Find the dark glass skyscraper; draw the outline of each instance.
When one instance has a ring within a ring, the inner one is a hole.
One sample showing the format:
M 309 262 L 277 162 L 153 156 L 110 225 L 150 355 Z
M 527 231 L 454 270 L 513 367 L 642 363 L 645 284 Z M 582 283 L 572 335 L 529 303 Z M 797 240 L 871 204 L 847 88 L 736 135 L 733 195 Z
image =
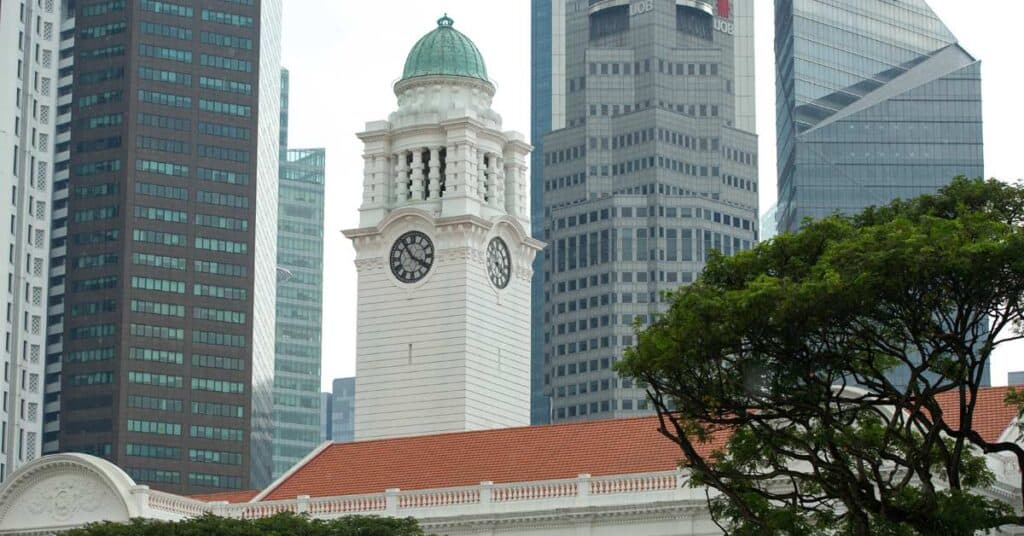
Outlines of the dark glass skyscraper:
M 869 206 L 936 191 L 957 175 L 983 176 L 982 125 L 980 62 L 965 51 L 924 0 L 776 0 L 778 203 L 777 219 L 779 231 L 796 230 L 805 217 L 819 218 L 836 212 L 852 213 Z
M 51 306 L 64 306 L 51 340 L 54 361 L 61 364 L 59 392 L 59 449 L 94 453 L 114 461 L 139 483 L 182 494 L 264 486 L 270 478 L 270 433 L 276 257 L 280 0 L 221 2 L 134 0 L 89 0 L 72 5 L 76 18 L 63 29 L 75 38 L 65 52 L 75 60 L 60 76 L 73 76 L 70 103 L 59 113 L 71 112 L 67 190 L 66 238 L 55 239 L 53 263 L 67 267 L 61 292 L 51 291 Z
M 633 322 L 647 323 L 668 307 L 661 293 L 693 281 L 714 248 L 728 255 L 751 247 L 758 237 L 757 148 L 753 116 L 753 3 L 749 0 L 620 1 L 565 2 L 534 2 L 534 112 L 533 221 L 535 236 L 548 244 L 536 272 L 534 326 L 535 364 L 541 376 L 532 388 L 550 401 L 553 421 L 629 416 L 650 411 L 643 388 L 619 379 L 610 367 L 633 342 Z

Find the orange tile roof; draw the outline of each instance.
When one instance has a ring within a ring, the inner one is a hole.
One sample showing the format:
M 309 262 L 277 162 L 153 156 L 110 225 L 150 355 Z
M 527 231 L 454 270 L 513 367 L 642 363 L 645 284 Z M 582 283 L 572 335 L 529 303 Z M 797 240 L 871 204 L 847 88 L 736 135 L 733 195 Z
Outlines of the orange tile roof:
M 1005 403 L 1005 398 L 1008 392 L 1008 387 L 993 387 L 979 390 L 972 424 L 972 428 L 980 433 L 983 439 L 990 442 L 995 442 L 1010 425 L 1012 421 L 1017 415 L 1017 408 Z M 944 418 L 954 429 L 960 426 L 959 391 L 950 391 L 941 394 L 936 398 L 943 408 Z
M 658 421 L 655 416 L 530 427 L 525 427 L 331 444 L 269 493 L 264 500 L 288 499 L 307 494 L 313 497 L 379 493 L 388 488 L 408 490 L 477 485 L 482 481 L 501 483 L 571 478 L 583 473 L 597 476 L 674 470 L 683 456 L 677 445 L 657 432 Z M 725 444 L 723 435 L 705 446 L 708 452 Z
M 319 497 L 379 493 L 388 488 L 412 490 L 476 485 L 485 480 L 501 483 L 573 478 L 582 473 L 598 476 L 674 470 L 683 456 L 677 445 L 660 434 L 656 416 L 443 434 L 334 444 L 329 445 L 270 491 L 263 500 L 291 499 L 301 495 Z M 987 440 L 996 440 L 1016 415 L 1016 410 L 1003 404 L 1006 387 L 981 390 L 975 416 L 975 426 Z M 703 447 L 704 454 L 723 446 L 728 436 L 723 432 Z M 956 413 L 955 397 L 948 393 L 939 402 L 948 406 L 947 415 Z
M 261 490 L 246 490 L 242 491 L 235 491 L 195 495 L 189 496 L 189 498 L 205 502 L 225 501 L 231 503 L 240 503 L 247 502 L 259 494 Z

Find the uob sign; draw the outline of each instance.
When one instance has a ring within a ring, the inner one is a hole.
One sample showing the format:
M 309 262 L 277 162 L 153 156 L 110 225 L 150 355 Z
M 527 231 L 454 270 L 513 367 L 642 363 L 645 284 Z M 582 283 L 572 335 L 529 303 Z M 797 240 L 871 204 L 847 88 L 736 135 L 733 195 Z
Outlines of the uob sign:
M 718 0 L 716 17 L 714 21 L 714 30 L 731 35 L 735 34 L 735 25 L 731 20 L 731 0 Z

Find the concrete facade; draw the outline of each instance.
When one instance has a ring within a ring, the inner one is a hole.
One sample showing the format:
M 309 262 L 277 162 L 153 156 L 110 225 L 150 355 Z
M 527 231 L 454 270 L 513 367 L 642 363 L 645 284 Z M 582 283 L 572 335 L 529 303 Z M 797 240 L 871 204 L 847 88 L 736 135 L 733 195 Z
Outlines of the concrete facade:
M 484 79 L 441 74 L 405 78 L 394 86 L 399 108 L 385 121 L 370 122 L 359 136 L 364 144 L 364 185 L 359 229 L 344 231 L 356 249 L 356 265 L 359 273 L 355 427 L 356 440 L 529 424 L 529 340 L 531 263 L 541 244 L 529 237 L 529 190 L 525 171 L 530 147 L 520 133 L 503 131 L 500 115 L 490 108 L 495 87 Z M 431 261 L 417 279 L 400 280 L 392 268 L 400 239 L 417 232 Z M 510 276 L 502 287 L 491 279 L 489 249 L 499 239 L 505 243 Z M 439 25 L 449 32 L 452 20 L 444 18 Z
M 0 248 L 9 254 L 5 264 L 6 292 L 5 340 L 0 351 L 3 373 L 0 383 L 0 483 L 14 470 L 42 455 L 42 441 L 47 313 L 46 289 L 48 285 L 50 225 L 53 206 L 49 200 L 54 189 L 55 161 L 57 149 L 58 77 L 61 5 L 58 0 L 41 2 L 3 2 L 0 6 L 0 63 L 4 81 L 0 86 L 0 186 L 10 200 L 0 204 L 0 217 L 6 230 L 0 234 Z

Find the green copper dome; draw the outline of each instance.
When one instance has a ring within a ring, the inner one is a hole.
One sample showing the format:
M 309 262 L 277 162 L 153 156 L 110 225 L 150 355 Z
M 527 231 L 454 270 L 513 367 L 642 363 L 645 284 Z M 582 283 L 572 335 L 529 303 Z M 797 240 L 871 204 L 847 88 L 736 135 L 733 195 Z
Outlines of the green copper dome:
M 446 15 L 437 21 L 438 27 L 421 38 L 414 46 L 410 52 L 405 63 L 402 81 L 415 77 L 433 75 L 461 76 L 488 81 L 486 69 L 483 58 L 474 43 L 460 32 L 452 28 L 453 20 Z

